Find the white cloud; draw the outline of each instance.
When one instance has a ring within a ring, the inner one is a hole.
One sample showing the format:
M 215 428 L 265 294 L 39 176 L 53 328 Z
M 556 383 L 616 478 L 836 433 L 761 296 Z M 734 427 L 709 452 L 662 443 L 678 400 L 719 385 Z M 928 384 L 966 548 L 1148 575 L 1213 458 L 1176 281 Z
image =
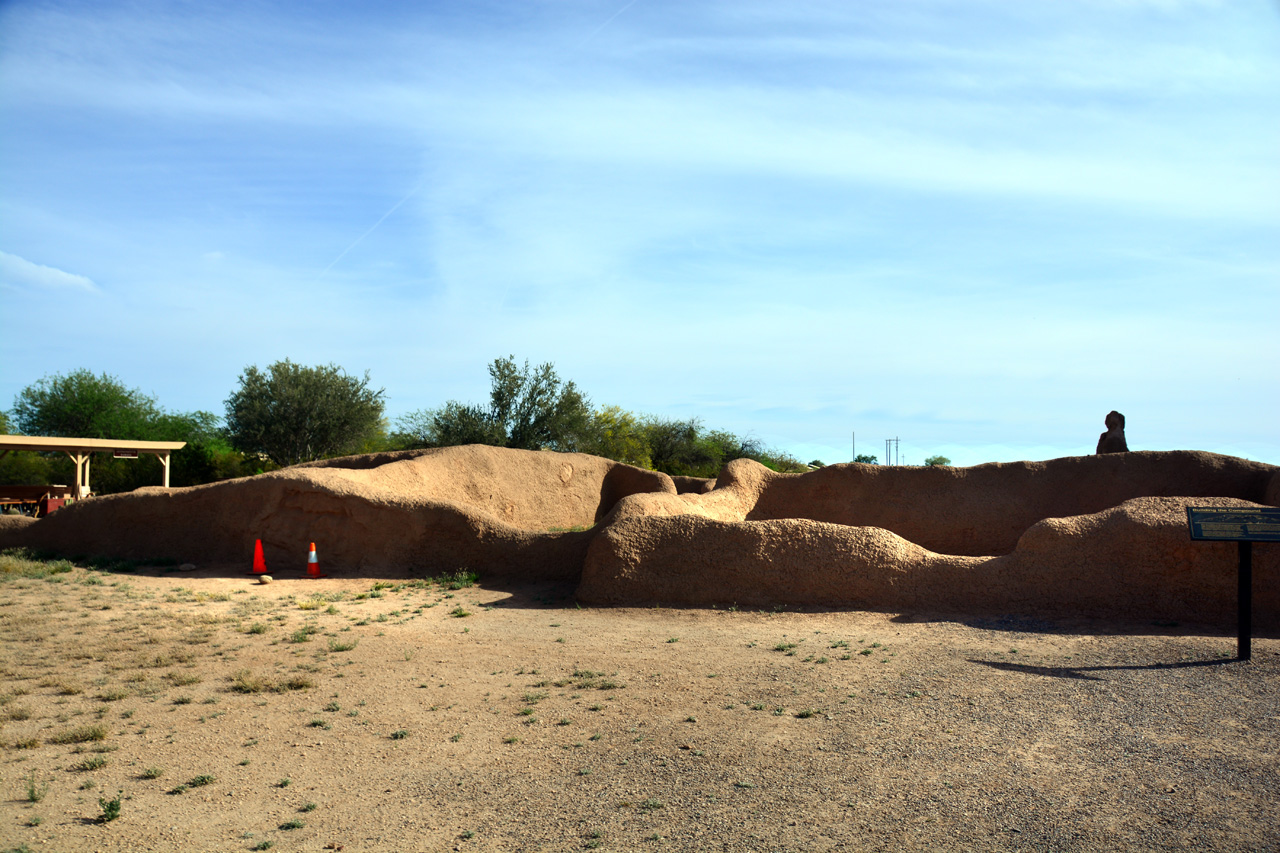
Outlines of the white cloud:
M 0 284 L 18 288 L 32 288 L 62 290 L 69 289 L 92 293 L 100 293 L 100 288 L 90 278 L 51 267 L 34 263 L 16 255 L 0 251 Z

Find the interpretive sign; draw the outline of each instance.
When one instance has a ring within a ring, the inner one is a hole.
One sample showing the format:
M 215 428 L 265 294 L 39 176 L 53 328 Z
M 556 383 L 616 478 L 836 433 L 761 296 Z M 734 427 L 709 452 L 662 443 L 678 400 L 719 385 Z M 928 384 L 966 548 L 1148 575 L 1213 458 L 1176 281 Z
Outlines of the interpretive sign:
M 1252 542 L 1280 542 L 1280 508 L 1264 507 L 1186 507 L 1191 540 L 1207 541 L 1234 541 L 1238 543 L 1238 660 L 1249 660 L 1251 656 L 1252 580 Z
M 1192 540 L 1231 541 L 1280 542 L 1280 508 L 1260 507 L 1187 507 L 1188 521 Z

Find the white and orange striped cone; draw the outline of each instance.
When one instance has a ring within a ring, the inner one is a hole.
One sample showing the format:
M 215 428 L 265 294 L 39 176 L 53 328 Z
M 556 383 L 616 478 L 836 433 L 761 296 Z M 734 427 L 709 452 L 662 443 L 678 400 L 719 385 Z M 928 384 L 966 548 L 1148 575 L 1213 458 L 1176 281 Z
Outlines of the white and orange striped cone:
M 307 578 L 312 579 L 318 579 L 327 576 L 320 572 L 318 562 L 315 543 L 313 541 L 310 546 L 307 569 Z

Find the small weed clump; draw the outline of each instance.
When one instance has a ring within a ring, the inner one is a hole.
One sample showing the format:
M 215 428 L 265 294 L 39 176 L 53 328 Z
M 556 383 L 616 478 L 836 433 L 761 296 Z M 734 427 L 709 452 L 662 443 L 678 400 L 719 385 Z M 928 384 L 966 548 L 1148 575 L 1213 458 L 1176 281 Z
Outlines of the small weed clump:
M 25 789 L 27 801 L 31 803 L 37 803 L 43 800 L 48 792 L 49 786 L 49 782 L 37 783 L 34 771 L 31 771 L 25 779 Z
M 579 689 L 593 689 L 606 690 L 619 689 L 624 685 L 609 678 L 602 672 L 596 672 L 588 670 L 575 670 L 571 679 L 556 681 L 554 686 L 561 687 L 571 685 Z
M 313 687 L 314 683 L 311 679 L 301 676 L 294 676 L 281 682 L 276 682 L 268 678 L 256 675 L 247 669 L 237 671 L 231 677 L 231 692 L 247 694 L 255 694 L 265 692 L 281 693 L 291 691 L 308 689 Z
M 465 568 L 452 573 L 446 574 L 432 579 L 434 583 L 450 590 L 457 590 L 473 586 L 479 579 L 477 574 Z
M 237 672 L 231 676 L 231 691 L 236 693 L 251 694 L 259 693 L 273 689 L 274 685 L 270 680 L 253 674 L 250 670 L 244 669 Z
M 6 710 L 3 714 L 0 714 L 0 722 L 9 721 L 24 721 L 31 718 L 32 712 L 27 707 L 15 706 Z
M 71 767 L 71 770 L 77 772 L 87 772 L 99 769 L 106 765 L 109 761 L 105 757 L 99 756 L 93 756 Z
M 314 634 L 319 633 L 319 628 L 314 625 L 306 625 L 296 630 L 288 637 L 287 642 L 294 644 L 309 642 L 311 638 Z
M 114 821 L 120 816 L 123 791 L 118 791 L 117 795 L 112 799 L 100 798 L 99 803 L 101 811 L 99 821 L 103 823 Z
M 71 744 L 105 740 L 108 733 L 106 726 L 102 725 L 92 725 L 90 726 L 83 726 L 66 731 L 49 738 L 49 743 L 56 744 Z

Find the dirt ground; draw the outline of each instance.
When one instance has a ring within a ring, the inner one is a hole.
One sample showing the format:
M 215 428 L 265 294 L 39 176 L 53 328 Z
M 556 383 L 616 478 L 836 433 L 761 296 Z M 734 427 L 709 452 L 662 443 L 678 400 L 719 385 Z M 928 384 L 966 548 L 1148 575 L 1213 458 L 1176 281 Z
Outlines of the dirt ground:
M 1280 640 L 1255 637 L 1252 662 L 1235 661 L 1235 638 L 1185 625 L 942 619 L 923 614 L 579 608 L 563 587 L 459 588 L 402 579 L 281 577 L 266 587 L 230 570 L 101 572 L 51 563 L 52 570 L 11 571 L 0 584 L 0 848 L 27 851 L 419 851 L 1222 850 L 1279 850 Z

